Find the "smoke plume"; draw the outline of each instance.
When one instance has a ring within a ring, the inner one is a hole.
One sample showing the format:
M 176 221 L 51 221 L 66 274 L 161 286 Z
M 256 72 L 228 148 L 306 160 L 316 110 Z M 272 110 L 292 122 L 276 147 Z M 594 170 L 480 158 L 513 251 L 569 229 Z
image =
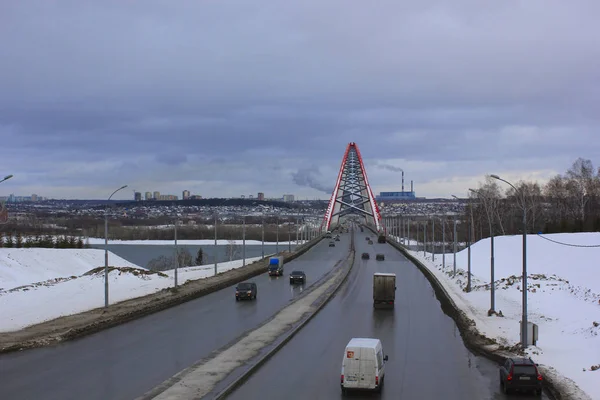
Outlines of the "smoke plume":
M 332 193 L 333 189 L 322 184 L 319 181 L 321 174 L 317 166 L 312 167 L 299 169 L 298 171 L 292 174 L 292 178 L 295 184 L 302 186 L 313 188 L 313 189 L 330 194 Z
M 392 165 L 381 163 L 377 163 L 374 165 L 376 168 L 383 169 L 394 172 L 403 172 L 403 169 Z

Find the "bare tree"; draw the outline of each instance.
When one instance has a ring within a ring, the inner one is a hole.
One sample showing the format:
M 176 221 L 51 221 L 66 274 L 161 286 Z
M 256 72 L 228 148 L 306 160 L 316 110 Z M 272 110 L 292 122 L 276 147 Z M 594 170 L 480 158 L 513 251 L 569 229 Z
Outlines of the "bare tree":
M 571 193 L 577 201 L 579 217 L 581 221 L 585 221 L 586 211 L 586 205 L 590 198 L 589 194 L 593 187 L 594 175 L 593 177 L 594 170 L 592 162 L 582 158 L 578 158 L 567 172 L 567 176 L 569 180 L 569 188 Z
M 229 260 L 229 261 L 233 261 L 233 260 L 238 258 L 240 250 L 238 245 L 235 240 L 228 240 L 227 248 L 226 249 L 226 253 Z

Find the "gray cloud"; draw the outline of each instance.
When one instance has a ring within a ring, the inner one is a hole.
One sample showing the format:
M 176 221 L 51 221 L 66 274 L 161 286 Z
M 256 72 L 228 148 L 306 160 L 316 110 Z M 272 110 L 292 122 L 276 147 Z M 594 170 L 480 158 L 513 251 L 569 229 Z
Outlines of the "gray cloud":
M 585 0 L 573 5 L 556 0 L 506 1 L 486 4 L 470 0 L 406 2 L 383 0 L 376 4 L 340 0 L 284 2 L 274 0 L 167 3 L 149 0 L 141 4 L 110 0 L 99 2 L 7 2 L 0 13 L 0 57 L 4 71 L 0 76 L 0 157 L 4 169 L 16 177 L 0 185 L 1 195 L 36 193 L 58 197 L 102 197 L 120 184 L 175 193 L 188 188 L 206 196 L 247 194 L 262 191 L 273 197 L 292 192 L 301 197 L 329 197 L 346 143 L 356 141 L 369 168 L 369 179 L 374 191 L 397 188 L 401 168 L 425 195 L 447 196 L 449 191 L 467 190 L 472 180 L 492 171 L 525 176 L 565 171 L 579 155 L 600 164 L 600 145 L 596 139 L 600 123 L 597 106 L 600 102 L 600 32 L 595 19 L 600 12 L 600 2 Z

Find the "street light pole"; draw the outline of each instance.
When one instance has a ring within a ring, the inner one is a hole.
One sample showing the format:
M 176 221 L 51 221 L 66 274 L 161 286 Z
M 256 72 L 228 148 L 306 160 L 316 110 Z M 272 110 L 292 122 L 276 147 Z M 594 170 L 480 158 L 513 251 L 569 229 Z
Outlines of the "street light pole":
M 105 265 L 104 278 L 105 300 L 105 308 L 107 308 L 109 304 L 109 292 L 108 269 L 108 204 L 106 209 L 105 207 Z M 107 201 L 110 201 L 113 195 L 119 191 L 127 187 L 127 185 L 124 185 L 114 191 L 109 197 Z M 13 176 L 10 175 L 6 177 L 5 176 L 4 180 L 9 179 Z
M 433 217 L 432 220 L 432 261 L 435 261 L 435 222 L 435 217 Z
M 265 255 L 264 245 L 265 243 L 265 238 L 264 215 L 262 215 L 262 234 L 261 238 L 262 242 L 261 245 L 261 258 L 264 259 Z
M 491 218 L 491 214 L 488 208 L 487 201 L 479 190 L 469 189 L 472 192 L 483 198 L 485 210 L 488 218 L 489 227 L 490 235 L 490 296 L 490 309 L 488 313 L 495 311 L 495 272 L 494 249 L 494 237 L 493 226 Z
M 453 235 L 454 246 L 453 247 L 453 277 L 457 276 L 456 275 L 457 264 L 456 260 L 457 250 L 457 215 L 458 214 L 454 213 Z M 457 196 L 453 195 L 451 196 L 458 200 L 459 200 Z
M 528 308 L 527 301 L 528 297 L 527 274 L 527 208 L 526 208 L 524 192 L 521 191 L 521 198 L 523 214 L 522 219 L 523 228 L 522 249 L 522 309 L 521 332 L 521 344 L 523 348 L 527 348 L 528 344 L 527 337 L 527 331 L 528 319 L 527 321 Z M 501 181 L 511 186 L 515 191 L 515 195 L 520 192 L 515 186 L 508 181 L 501 178 L 497 175 L 490 175 L 490 177 Z
M 245 214 L 243 217 L 243 258 L 243 266 L 247 265 L 246 264 L 246 231 Z
M 424 246 L 423 253 L 424 257 L 426 257 L 426 252 L 427 234 L 427 222 L 425 219 L 424 224 L 424 236 L 423 248 Z
M 277 215 L 277 221 L 276 219 L 277 224 L 276 229 L 276 254 L 279 254 L 279 219 L 279 215 Z
M 215 210 L 214 223 L 214 276 L 217 276 L 218 271 L 218 258 L 217 233 L 218 214 Z
M 287 223 L 288 231 L 288 250 L 291 254 L 291 237 L 290 224 L 288 219 Z
M 445 233 L 445 218 L 446 217 L 442 218 L 442 265 L 444 270 L 446 266 L 445 263 L 445 248 L 446 244 Z
M 175 262 L 174 281 L 174 287 L 177 288 L 178 286 L 178 274 L 179 260 L 179 256 L 177 239 L 177 235 L 178 217 L 175 222 L 174 231 L 174 238 L 175 252 L 175 256 L 176 264 Z

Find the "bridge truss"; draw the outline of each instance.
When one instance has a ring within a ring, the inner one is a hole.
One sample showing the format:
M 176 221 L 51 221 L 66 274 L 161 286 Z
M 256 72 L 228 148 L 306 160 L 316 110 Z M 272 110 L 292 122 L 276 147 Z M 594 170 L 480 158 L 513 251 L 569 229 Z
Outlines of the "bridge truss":
M 358 146 L 354 142 L 350 142 L 347 147 L 343 158 L 338 176 L 322 225 L 327 230 L 331 230 L 341 223 L 345 218 L 354 218 L 358 217 L 359 221 L 370 226 L 378 232 L 384 232 L 384 228 L 381 216 L 375 198 L 369 185 L 366 172 Z

